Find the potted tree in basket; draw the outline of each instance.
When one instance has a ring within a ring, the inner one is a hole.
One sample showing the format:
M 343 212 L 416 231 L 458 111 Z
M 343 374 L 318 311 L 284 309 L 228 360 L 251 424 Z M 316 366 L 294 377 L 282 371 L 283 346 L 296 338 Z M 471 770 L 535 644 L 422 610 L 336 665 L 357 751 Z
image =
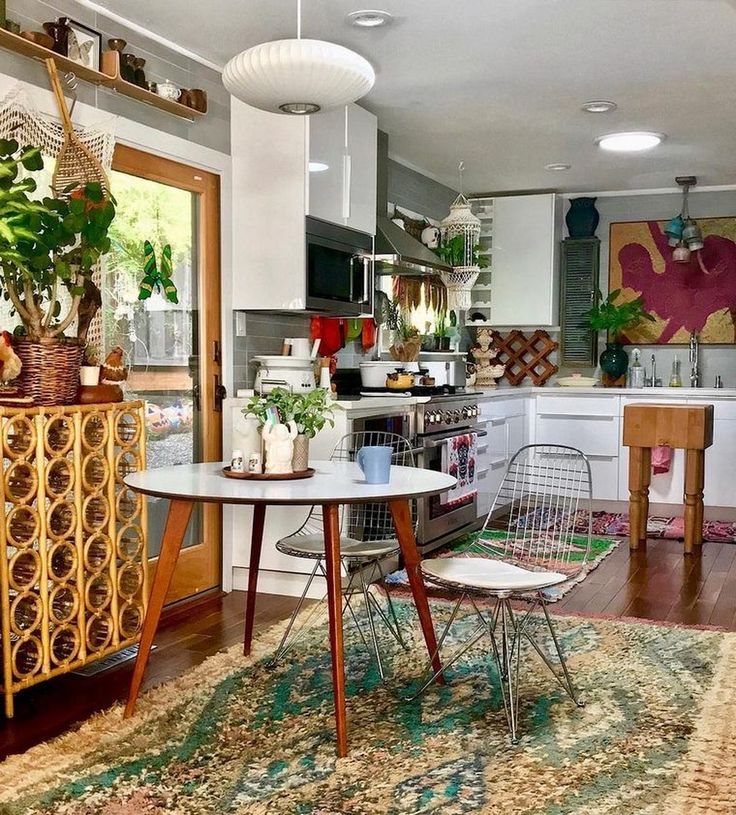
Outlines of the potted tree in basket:
M 111 247 L 108 230 L 115 216 L 115 202 L 112 196 L 106 196 L 100 184 L 73 185 L 64 192 L 64 197 L 36 199 L 31 197 L 38 187 L 30 174 L 43 169 L 43 160 L 37 147 L 20 147 L 13 139 L 0 141 L 0 291 L 23 323 L 16 331 L 16 348 L 23 365 L 18 384 L 24 393 L 33 397 L 37 404 L 67 404 L 74 401 L 78 385 L 83 345 L 78 339 L 64 336 L 78 315 L 80 304 L 94 298 L 93 270 L 100 259 Z M 90 323 L 84 321 L 83 334 Z M 29 174 L 22 178 L 22 170 Z
M 607 331 L 606 348 L 601 354 L 599 359 L 601 370 L 613 380 L 619 379 L 626 373 L 628 366 L 628 356 L 623 346 L 622 335 L 625 329 L 633 327 L 643 320 L 654 322 L 655 318 L 643 309 L 643 301 L 642 297 L 617 305 L 615 303 L 622 291 L 618 289 L 609 293 L 606 298 L 599 290 L 596 294 L 596 303 L 585 315 L 585 325 L 595 332 Z

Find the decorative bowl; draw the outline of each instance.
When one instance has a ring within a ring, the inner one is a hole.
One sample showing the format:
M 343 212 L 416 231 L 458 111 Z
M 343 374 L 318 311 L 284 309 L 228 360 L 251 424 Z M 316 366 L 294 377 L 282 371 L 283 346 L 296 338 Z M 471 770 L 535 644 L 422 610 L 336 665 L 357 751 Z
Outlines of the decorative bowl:
M 54 39 L 46 33 L 34 31 L 21 31 L 20 36 L 29 41 L 49 50 L 52 50 L 54 43 Z
M 177 101 L 181 94 L 181 89 L 167 79 L 163 82 L 157 83 L 156 93 L 163 98 L 173 101 Z
M 579 375 L 572 375 L 570 376 L 559 377 L 556 381 L 559 386 L 566 387 L 590 388 L 599 385 L 599 380 L 595 377 L 591 377 Z

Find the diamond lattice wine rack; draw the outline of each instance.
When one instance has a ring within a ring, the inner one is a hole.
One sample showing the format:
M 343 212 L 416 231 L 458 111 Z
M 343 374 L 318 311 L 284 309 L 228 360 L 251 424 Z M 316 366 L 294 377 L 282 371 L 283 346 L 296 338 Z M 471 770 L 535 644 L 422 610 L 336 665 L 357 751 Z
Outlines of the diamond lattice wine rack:
M 0 556 L 0 643 L 2 651 L 2 687 L 6 716 L 13 716 L 13 696 L 20 690 L 118 651 L 138 641 L 147 600 L 146 501 L 123 484 L 124 476 L 142 467 L 145 460 L 144 412 L 141 401 L 107 405 L 20 409 L 0 408 L 0 438 L 3 460 L 0 502 L 2 545 Z

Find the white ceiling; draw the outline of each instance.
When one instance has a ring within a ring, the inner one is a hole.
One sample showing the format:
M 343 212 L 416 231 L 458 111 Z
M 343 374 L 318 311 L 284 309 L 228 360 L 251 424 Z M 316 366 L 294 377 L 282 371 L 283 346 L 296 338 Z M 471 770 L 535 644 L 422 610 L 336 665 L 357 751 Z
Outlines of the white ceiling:
M 303 0 L 303 36 L 336 41 L 360 52 L 372 62 L 378 75 L 374 89 L 362 102 L 379 116 L 379 126 L 390 134 L 391 155 L 456 187 L 458 161 L 465 160 L 465 189 L 492 192 L 551 188 L 568 191 L 609 190 L 672 187 L 674 175 L 696 174 L 701 185 L 736 184 L 736 0 L 428 0 Z M 110 9 L 220 64 L 251 45 L 270 39 L 294 36 L 296 0 L 210 0 L 182 5 L 181 0 L 97 0 Z M 652 151 L 631 155 L 606 154 L 593 145 L 594 137 L 609 131 L 647 129 L 668 133 L 667 142 Z M 364 7 L 385 9 L 395 15 L 394 25 L 382 30 L 358 30 L 345 23 L 345 14 Z M 579 107 L 589 99 L 611 99 L 619 105 L 615 112 L 601 115 L 584 114 Z M 553 162 L 572 163 L 572 169 L 561 174 L 544 170 L 544 165 Z

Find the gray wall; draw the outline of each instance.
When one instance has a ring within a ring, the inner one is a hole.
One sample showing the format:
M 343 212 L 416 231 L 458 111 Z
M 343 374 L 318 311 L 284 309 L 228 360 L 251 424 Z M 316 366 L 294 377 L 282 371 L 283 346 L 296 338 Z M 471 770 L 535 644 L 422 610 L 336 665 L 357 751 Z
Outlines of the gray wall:
M 225 153 L 230 153 L 229 95 L 223 87 L 218 73 L 101 16 L 71 0 L 10 0 L 7 4 L 7 17 L 19 23 L 22 30 L 42 30 L 41 24 L 61 16 L 68 16 L 102 33 L 102 48 L 107 49 L 107 38 L 120 36 L 128 42 L 127 50 L 146 59 L 145 70 L 148 78 L 154 81 L 168 79 L 182 87 L 204 89 L 208 95 L 208 114 L 194 122 L 189 122 L 152 107 L 96 86 L 80 82 L 77 90 L 79 101 Z M 0 71 L 49 90 L 49 81 L 43 64 L 3 50 L 0 54 Z
M 668 220 L 680 211 L 681 195 L 678 191 L 672 193 L 602 197 L 598 199 L 596 206 L 601 216 L 597 234 L 601 241 L 601 269 L 600 288 L 605 294 L 608 290 L 609 248 L 609 226 L 615 222 L 651 220 Z M 736 387 L 736 345 L 703 345 L 700 354 L 702 376 L 701 383 L 705 386 L 711 387 L 717 374 L 721 374 L 725 387 Z M 713 192 L 691 192 L 689 205 L 690 213 L 694 218 L 736 216 L 736 190 Z M 688 368 L 687 360 L 688 350 L 686 345 L 651 345 L 641 346 L 644 365 L 649 369 L 651 353 L 655 353 L 658 376 L 662 376 L 665 386 L 669 378 L 673 359 L 676 353 L 682 364 L 683 384 L 687 384 Z
M 412 169 L 393 160 L 389 159 L 388 166 L 388 200 L 400 208 L 404 208 L 420 214 L 428 218 L 441 220 L 448 214 L 450 206 L 457 196 L 456 191 Z

